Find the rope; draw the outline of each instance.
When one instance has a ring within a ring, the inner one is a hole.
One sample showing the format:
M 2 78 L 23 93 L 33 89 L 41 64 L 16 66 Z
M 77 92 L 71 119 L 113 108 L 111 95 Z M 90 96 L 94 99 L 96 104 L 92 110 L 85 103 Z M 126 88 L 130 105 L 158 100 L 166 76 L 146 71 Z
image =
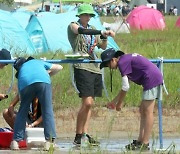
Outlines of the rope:
M 104 67 L 102 70 L 102 83 L 103 87 L 106 97 L 110 103 L 110 100 L 107 89 L 105 83 L 104 71 Z
M 74 76 L 73 64 L 68 65 L 70 66 L 70 75 L 72 84 L 75 89 L 76 92 L 79 93 L 80 93 L 76 86 Z
M 11 92 L 14 82 L 14 68 L 12 64 L 12 72 L 11 83 L 7 91 L 7 95 L 8 94 Z
M 163 76 L 163 62 L 164 64 L 163 60 L 164 61 L 163 57 L 158 57 L 158 58 L 160 61 L 160 66 L 161 68 L 160 69 Z M 163 88 L 166 94 L 168 95 L 168 92 L 166 87 L 165 84 L 164 77 L 163 79 Z

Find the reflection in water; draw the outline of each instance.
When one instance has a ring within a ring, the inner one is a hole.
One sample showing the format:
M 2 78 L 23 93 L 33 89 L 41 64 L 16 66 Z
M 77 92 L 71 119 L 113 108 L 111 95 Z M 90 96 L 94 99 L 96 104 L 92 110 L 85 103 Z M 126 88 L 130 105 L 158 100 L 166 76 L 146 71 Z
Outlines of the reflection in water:
M 103 141 L 103 139 L 99 141 L 101 142 L 100 146 L 95 147 L 91 147 L 85 150 L 90 150 L 92 153 L 96 151 L 117 152 L 121 152 L 125 151 L 124 146 L 125 148 L 125 145 L 129 144 L 130 141 L 127 139 L 119 139 L 115 140 L 111 139 L 111 140 L 104 139 Z M 163 141 L 163 148 L 162 150 L 170 151 L 177 150 L 179 151 L 180 149 L 180 138 L 164 138 Z M 58 142 L 57 143 L 61 151 L 74 151 L 83 150 L 80 147 L 73 145 L 72 141 L 68 140 L 61 140 Z M 153 150 L 153 149 L 158 151 L 160 146 L 159 144 L 159 140 L 155 141 L 150 140 L 150 146 L 153 142 L 153 147 L 151 146 L 151 150 Z

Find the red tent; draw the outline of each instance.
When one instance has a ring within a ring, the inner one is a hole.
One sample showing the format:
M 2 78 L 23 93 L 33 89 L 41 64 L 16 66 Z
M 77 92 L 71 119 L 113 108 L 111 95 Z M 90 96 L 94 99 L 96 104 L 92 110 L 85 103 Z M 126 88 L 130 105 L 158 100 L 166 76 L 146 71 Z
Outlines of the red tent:
M 176 27 L 179 27 L 180 29 L 180 17 L 179 17 L 176 22 Z
M 152 30 L 163 30 L 165 27 L 165 21 L 163 16 L 161 12 L 155 9 L 147 7 L 142 5 L 136 8 L 131 11 L 127 18 L 127 21 L 132 29 L 145 30 L 145 29 Z

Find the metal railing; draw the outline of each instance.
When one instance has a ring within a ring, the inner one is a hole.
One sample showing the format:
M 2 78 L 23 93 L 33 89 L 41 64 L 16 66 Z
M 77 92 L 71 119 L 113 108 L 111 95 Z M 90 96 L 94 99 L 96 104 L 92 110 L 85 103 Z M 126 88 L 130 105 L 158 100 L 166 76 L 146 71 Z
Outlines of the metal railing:
M 162 88 L 163 88 L 161 85 L 160 90 L 160 94 L 158 100 L 158 109 L 159 125 L 159 135 L 160 145 L 160 149 L 164 148 L 163 147 L 163 139 L 162 122 L 162 101 L 163 99 L 162 90 L 163 92 Z M 99 59 L 95 60 L 83 59 L 61 59 L 57 60 L 45 60 L 46 62 L 53 63 L 57 63 L 55 64 L 60 63 L 101 63 L 101 60 Z M 149 59 L 152 63 L 156 63 L 162 74 L 163 74 L 163 63 L 180 63 L 180 59 L 167 59 L 160 58 L 156 59 Z M 0 60 L 0 63 L 12 64 L 16 61 L 14 60 Z

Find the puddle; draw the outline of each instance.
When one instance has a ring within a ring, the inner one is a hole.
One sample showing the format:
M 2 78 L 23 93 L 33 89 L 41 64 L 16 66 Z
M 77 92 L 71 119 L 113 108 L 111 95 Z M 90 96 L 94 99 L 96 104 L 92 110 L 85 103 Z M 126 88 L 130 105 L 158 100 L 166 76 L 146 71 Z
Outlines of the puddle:
M 124 147 L 125 147 L 125 145 L 129 144 L 129 140 L 125 139 L 120 139 L 112 140 L 114 139 L 105 140 L 107 139 L 104 139 L 100 140 L 100 146 L 96 147 L 92 147 L 88 149 L 85 149 L 91 151 L 93 153 L 95 153 L 99 151 L 104 151 L 112 153 L 115 153 L 122 152 L 126 151 Z M 163 150 L 169 151 L 171 150 L 180 151 L 180 138 L 164 138 L 163 141 L 163 149 L 160 149 Z M 74 145 L 73 146 L 72 140 L 62 140 L 56 143 L 59 147 L 61 152 L 62 151 L 71 152 L 81 150 L 81 148 Z M 160 150 L 159 139 L 158 141 L 155 141 L 153 148 L 151 147 L 151 151 L 153 149 Z M 150 144 L 151 146 L 153 142 L 151 139 Z

